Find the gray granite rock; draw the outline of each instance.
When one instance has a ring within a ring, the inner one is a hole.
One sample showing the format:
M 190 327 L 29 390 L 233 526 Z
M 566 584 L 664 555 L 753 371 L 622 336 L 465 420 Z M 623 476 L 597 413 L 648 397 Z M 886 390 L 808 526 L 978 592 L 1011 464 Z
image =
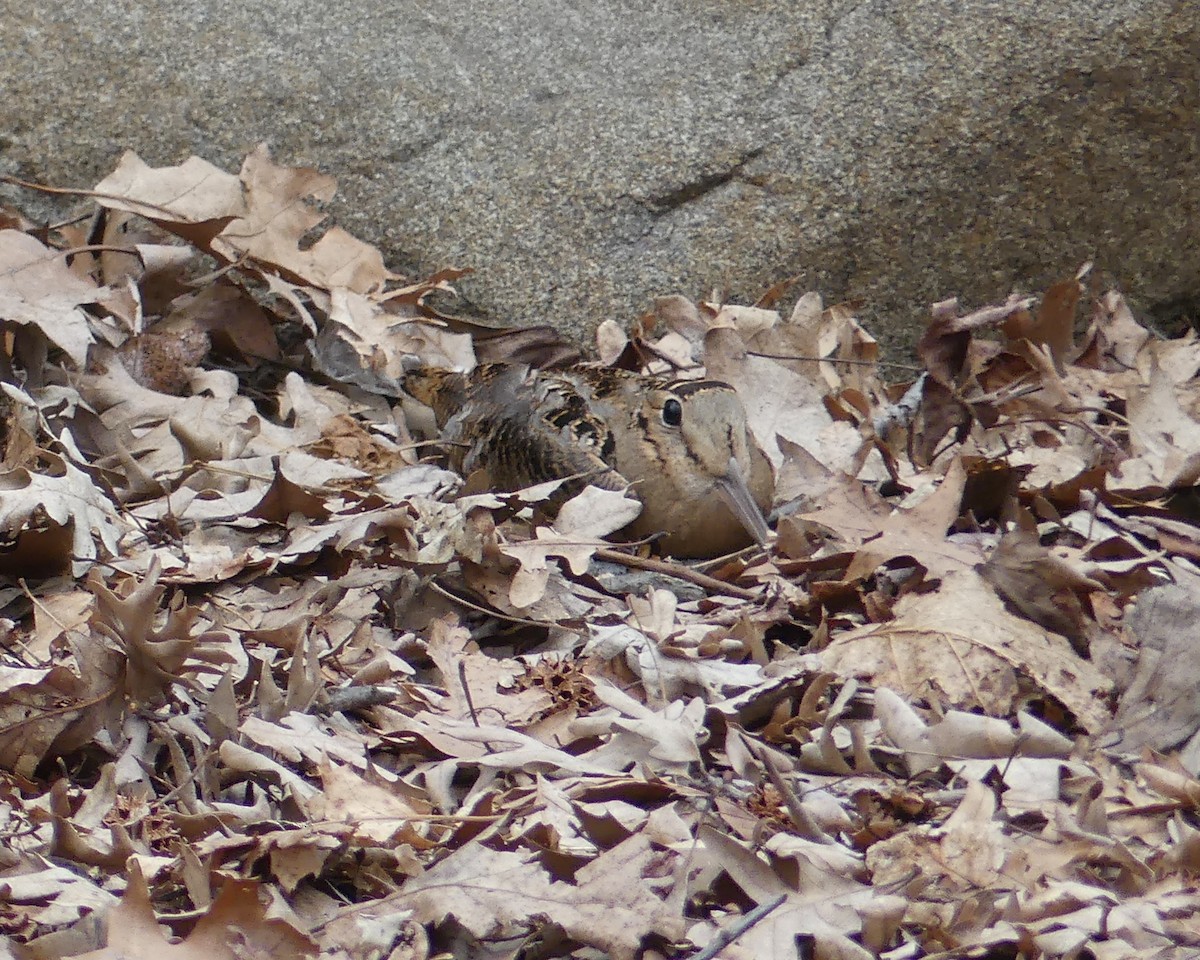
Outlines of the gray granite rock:
M 868 323 L 894 346 L 909 343 L 932 300 L 956 294 L 973 304 L 1061 277 L 1090 257 L 1144 308 L 1167 317 L 1200 305 L 1200 16 L 1191 0 L 1060 0 L 879 0 L 861 3 L 705 0 L 557 2 L 530 0 L 168 2 L 161 0 L 0 0 L 0 171 L 57 184 L 91 186 L 131 147 L 153 164 L 175 163 L 194 152 L 231 169 L 261 139 L 281 161 L 311 163 L 339 177 L 342 194 L 331 210 L 348 229 L 382 246 L 393 267 L 416 273 L 455 263 L 478 271 L 461 285 L 470 308 L 499 322 L 553 322 L 585 337 L 601 318 L 630 319 L 663 293 L 700 294 L 716 286 L 745 301 L 788 275 L 832 298 L 860 297 Z

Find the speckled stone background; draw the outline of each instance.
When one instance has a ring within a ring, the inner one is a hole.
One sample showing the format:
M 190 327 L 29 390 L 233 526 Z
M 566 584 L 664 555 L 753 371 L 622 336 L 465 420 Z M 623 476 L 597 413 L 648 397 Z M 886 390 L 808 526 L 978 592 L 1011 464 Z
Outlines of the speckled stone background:
M 551 322 L 586 337 L 601 318 L 630 319 L 663 293 L 701 294 L 715 286 L 744 301 L 789 275 L 832 299 L 865 297 L 864 318 L 887 343 L 903 348 L 935 299 L 957 294 L 973 306 L 1017 288 L 1035 290 L 1092 257 L 1142 311 L 1163 322 L 1200 311 L 1200 7 L 1193 1 L 900 0 L 868 2 L 534 0 L 165 2 L 161 0 L 0 0 L 0 171 L 59 185 L 92 186 L 129 146 L 153 164 L 177 163 L 192 152 L 233 170 L 260 139 L 283 161 L 311 163 L 340 178 L 337 221 L 383 248 L 393 268 L 416 273 L 450 264 L 475 267 L 461 310 L 505 322 Z

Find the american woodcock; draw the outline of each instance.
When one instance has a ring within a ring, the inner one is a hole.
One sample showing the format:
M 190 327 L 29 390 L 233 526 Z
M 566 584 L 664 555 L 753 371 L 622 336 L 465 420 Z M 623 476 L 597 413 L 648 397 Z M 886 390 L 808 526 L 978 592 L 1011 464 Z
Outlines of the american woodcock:
M 489 363 L 467 374 L 422 367 L 405 374 L 404 389 L 434 411 L 453 467 L 493 489 L 510 490 L 568 476 L 564 494 L 578 493 L 588 482 L 602 488 L 631 491 L 643 504 L 642 514 L 623 532 L 633 539 L 661 533 L 663 550 L 680 557 L 713 557 L 769 536 L 762 512 L 770 503 L 772 480 L 770 465 L 750 436 L 742 404 L 729 384 L 711 380 L 669 380 L 609 369 L 577 366 L 564 370 L 535 370 L 525 367 Z

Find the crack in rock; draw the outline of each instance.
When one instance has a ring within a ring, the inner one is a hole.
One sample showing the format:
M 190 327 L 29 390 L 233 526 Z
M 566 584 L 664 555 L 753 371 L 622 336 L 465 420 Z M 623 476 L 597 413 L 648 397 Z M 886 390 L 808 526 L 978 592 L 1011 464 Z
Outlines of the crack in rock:
M 649 196 L 640 202 L 656 216 L 662 216 L 698 199 L 734 180 L 747 163 L 761 155 L 766 148 L 758 147 L 745 153 L 730 167 L 685 183 L 674 189 L 663 193 Z

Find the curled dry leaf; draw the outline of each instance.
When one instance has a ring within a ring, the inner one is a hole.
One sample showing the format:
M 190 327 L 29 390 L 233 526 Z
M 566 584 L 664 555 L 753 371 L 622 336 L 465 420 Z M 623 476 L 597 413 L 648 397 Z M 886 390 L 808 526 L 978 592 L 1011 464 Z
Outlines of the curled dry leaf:
M 166 939 L 156 919 L 146 884 L 136 867 L 130 874 L 129 884 L 121 901 L 110 913 L 103 944 L 99 949 L 79 955 L 94 960 L 119 960 L 123 958 L 142 960 L 169 957 L 173 960 L 191 960 L 206 957 L 215 960 L 233 960 L 239 955 L 232 944 L 267 955 L 310 956 L 316 953 L 313 943 L 297 929 L 279 918 L 268 918 L 266 909 L 258 900 L 258 885 L 254 881 L 228 880 L 211 908 L 182 942 L 172 942 Z
M 166 588 L 159 584 L 160 570 L 156 562 L 152 562 L 145 579 L 123 595 L 108 589 L 95 574 L 89 577 L 88 585 L 98 601 L 92 626 L 120 649 L 125 659 L 121 680 L 124 696 L 137 706 L 161 704 L 174 682 L 191 683 L 187 673 L 204 672 L 220 673 L 215 664 L 227 662 L 227 655 L 207 645 L 204 636 L 196 633 L 193 627 L 199 615 L 199 609 L 177 602 L 168 605 L 163 625 L 156 626 Z
M 246 256 L 282 270 L 291 280 L 328 288 L 341 286 L 360 293 L 380 288 L 390 276 L 378 251 L 337 227 L 327 230 L 316 242 L 301 250 L 300 239 L 319 226 L 326 218 L 306 202 L 310 198 L 328 202 L 337 186 L 333 179 L 310 168 L 286 168 L 272 163 L 264 144 L 245 159 L 240 176 L 231 175 L 194 156 L 176 167 L 151 168 L 132 152 L 125 153 L 115 171 L 96 186 L 97 199 L 103 206 L 139 214 L 231 263 Z
M 97 541 L 107 556 L 114 557 L 119 553 L 119 542 L 126 528 L 111 501 L 88 474 L 67 460 L 48 453 L 43 458 L 43 472 L 34 473 L 24 467 L 10 470 L 0 476 L 0 530 L 17 545 L 0 562 L 8 575 L 45 576 L 68 569 L 78 576 L 101 554 Z
M 619 491 L 603 490 L 589 485 L 579 494 L 567 501 L 560 510 L 553 528 L 538 527 L 534 539 L 503 544 L 500 548 L 503 553 L 519 562 L 520 568 L 513 577 L 509 600 L 516 609 L 526 608 L 541 598 L 550 577 L 549 563 L 551 557 L 560 557 L 565 560 L 572 573 L 579 575 L 586 573 L 596 550 L 607 545 L 600 538 L 624 528 L 641 513 L 641 504 Z

